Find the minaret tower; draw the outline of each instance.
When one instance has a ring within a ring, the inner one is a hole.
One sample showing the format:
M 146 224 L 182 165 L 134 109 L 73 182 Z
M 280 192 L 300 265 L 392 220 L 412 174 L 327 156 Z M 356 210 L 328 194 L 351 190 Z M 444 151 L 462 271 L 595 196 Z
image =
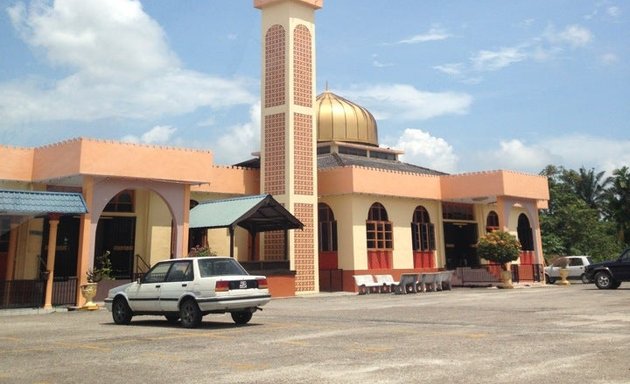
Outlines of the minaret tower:
M 315 11 L 322 7 L 323 0 L 254 0 L 254 6 L 262 11 L 262 79 L 261 96 L 262 100 L 261 137 L 261 192 L 271 194 L 304 224 L 304 229 L 292 231 L 286 239 L 282 233 L 266 233 L 263 242 L 265 260 L 282 260 L 287 249 L 292 270 L 296 271 L 296 293 L 318 291 L 317 196 L 316 122 L 315 117 L 315 28 L 314 19 Z

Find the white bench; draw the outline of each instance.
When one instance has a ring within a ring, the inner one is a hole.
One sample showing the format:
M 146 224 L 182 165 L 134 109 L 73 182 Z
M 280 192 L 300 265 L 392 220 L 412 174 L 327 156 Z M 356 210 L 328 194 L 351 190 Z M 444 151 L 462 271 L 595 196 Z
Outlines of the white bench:
M 367 294 L 372 292 L 376 292 L 380 291 L 381 285 L 374 281 L 372 275 L 353 275 L 355 283 L 358 288 L 358 292 L 361 296 L 361 294 Z
M 394 280 L 392 275 L 375 275 L 376 282 L 381 285 L 380 286 L 381 292 L 393 292 L 399 284 L 400 283 Z
M 442 289 L 452 290 L 452 287 L 451 283 L 453 275 L 453 271 L 446 270 L 441 272 L 441 283 Z
M 431 272 L 421 273 L 418 283 L 422 292 L 426 292 L 427 290 L 436 291 L 438 288 L 438 280 L 440 273 Z
M 419 275 L 415 273 L 401 273 L 399 284 L 395 288 L 395 292 L 399 294 L 406 294 L 410 291 L 416 293 L 417 291 L 417 286 Z

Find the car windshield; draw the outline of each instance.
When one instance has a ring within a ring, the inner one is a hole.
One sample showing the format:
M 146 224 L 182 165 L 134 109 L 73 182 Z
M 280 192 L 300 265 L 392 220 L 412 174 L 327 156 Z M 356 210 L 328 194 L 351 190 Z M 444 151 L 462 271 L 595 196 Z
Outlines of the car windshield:
M 248 274 L 245 270 L 236 260 L 232 259 L 226 259 L 222 258 L 218 259 L 213 259 L 202 259 L 198 260 L 200 276 L 203 277 L 207 277 L 225 275 L 246 275 Z
M 593 261 L 591 257 L 589 255 L 587 258 L 589 264 L 593 264 Z

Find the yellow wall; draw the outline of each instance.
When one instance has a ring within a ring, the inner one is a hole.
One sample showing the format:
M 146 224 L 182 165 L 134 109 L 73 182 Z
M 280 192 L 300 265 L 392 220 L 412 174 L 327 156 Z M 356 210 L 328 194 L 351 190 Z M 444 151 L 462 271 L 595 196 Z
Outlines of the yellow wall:
M 148 240 L 152 264 L 158 261 L 171 258 L 172 222 L 172 217 L 170 212 L 163 199 L 155 193 L 151 192 L 149 195 L 149 208 L 147 214 L 147 220 L 149 227 L 148 236 Z
M 411 224 L 415 208 L 419 205 L 424 206 L 430 214 L 431 222 L 435 224 L 438 261 L 443 253 L 443 234 L 441 216 L 441 206 L 439 202 L 432 200 L 409 199 L 380 196 L 358 195 L 343 195 L 339 196 L 327 196 L 320 198 L 320 202 L 325 203 L 332 209 L 337 225 L 339 268 L 347 270 L 367 270 L 366 222 L 370 206 L 376 202 L 381 203 L 387 211 L 389 219 L 393 224 L 393 238 L 394 242 L 393 269 L 408 269 L 413 268 L 413 255 L 411 237 Z
M 15 263 L 15 279 L 37 279 L 39 270 L 39 261 L 38 256 L 40 256 L 42 251 L 43 227 L 43 219 L 38 218 L 23 222 L 19 226 L 17 253 L 18 256 Z

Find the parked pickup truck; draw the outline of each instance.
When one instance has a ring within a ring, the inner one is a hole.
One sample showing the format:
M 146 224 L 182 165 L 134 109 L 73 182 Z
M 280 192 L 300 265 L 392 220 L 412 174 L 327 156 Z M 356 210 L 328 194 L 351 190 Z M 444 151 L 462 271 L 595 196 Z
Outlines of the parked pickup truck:
M 621 254 L 617 260 L 602 262 L 588 265 L 585 269 L 585 277 L 590 281 L 594 281 L 595 285 L 600 289 L 615 289 L 619 287 L 621 283 L 630 281 L 630 247 Z

